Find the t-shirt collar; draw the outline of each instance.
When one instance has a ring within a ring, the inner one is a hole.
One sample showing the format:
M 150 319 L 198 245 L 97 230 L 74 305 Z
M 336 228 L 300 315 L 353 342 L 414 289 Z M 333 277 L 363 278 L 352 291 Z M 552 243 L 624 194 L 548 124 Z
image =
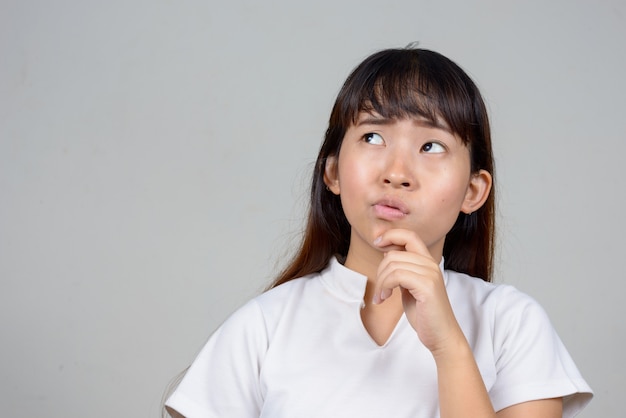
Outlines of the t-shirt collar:
M 353 302 L 362 303 L 365 292 L 367 281 L 367 277 L 346 267 L 338 261 L 337 257 L 332 257 L 327 268 L 322 271 L 320 279 L 331 293 L 340 298 L 346 301 Z M 443 257 L 439 265 L 444 279 L 444 284 L 447 285 L 448 281 L 447 273 L 444 267 Z

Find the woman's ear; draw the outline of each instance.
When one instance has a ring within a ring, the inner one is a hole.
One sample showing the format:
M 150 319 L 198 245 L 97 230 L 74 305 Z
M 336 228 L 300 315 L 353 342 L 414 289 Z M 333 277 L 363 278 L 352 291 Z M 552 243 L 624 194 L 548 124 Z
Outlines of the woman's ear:
M 461 210 L 464 214 L 470 214 L 480 209 L 488 198 L 492 187 L 492 176 L 487 170 L 479 170 L 479 172 L 472 174 Z
M 336 195 L 340 194 L 339 178 L 338 177 L 337 156 L 330 156 L 326 158 L 324 170 L 324 182 L 329 190 Z

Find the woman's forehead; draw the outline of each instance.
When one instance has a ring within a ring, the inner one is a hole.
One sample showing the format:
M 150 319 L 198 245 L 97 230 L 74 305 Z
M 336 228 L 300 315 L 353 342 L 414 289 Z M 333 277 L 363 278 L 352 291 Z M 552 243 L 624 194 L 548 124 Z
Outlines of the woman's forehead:
M 450 126 L 448 124 L 441 116 L 437 115 L 434 120 L 431 118 L 421 114 L 401 116 L 394 116 L 392 117 L 384 116 L 373 110 L 368 111 L 361 111 L 357 113 L 353 126 L 358 127 L 364 125 L 388 125 L 401 120 L 412 120 L 416 125 L 443 130 L 452 133 Z

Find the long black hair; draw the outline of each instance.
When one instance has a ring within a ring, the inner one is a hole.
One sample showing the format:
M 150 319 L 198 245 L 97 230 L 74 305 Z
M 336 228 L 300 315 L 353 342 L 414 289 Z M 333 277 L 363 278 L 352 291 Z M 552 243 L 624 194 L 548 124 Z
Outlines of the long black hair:
M 421 116 L 435 123 L 440 117 L 470 150 L 471 169 L 474 174 L 483 169 L 494 175 L 494 166 L 489 123 L 485 105 L 477 86 L 457 64 L 437 52 L 414 48 L 383 50 L 368 57 L 350 73 L 339 93 L 331 113 L 324 141 L 320 149 L 314 169 L 310 193 L 310 204 L 306 226 L 300 247 L 288 265 L 269 287 L 273 287 L 290 280 L 324 269 L 333 255 L 346 256 L 350 242 L 350 226 L 344 214 L 339 197 L 327 190 L 324 181 L 324 174 L 327 157 L 338 155 L 345 133 L 362 111 L 373 111 L 388 119 Z M 493 186 L 488 199 L 480 209 L 470 215 L 460 213 L 453 227 L 446 237 L 443 252 L 446 268 L 469 274 L 490 282 L 493 268 L 495 229 L 495 198 Z

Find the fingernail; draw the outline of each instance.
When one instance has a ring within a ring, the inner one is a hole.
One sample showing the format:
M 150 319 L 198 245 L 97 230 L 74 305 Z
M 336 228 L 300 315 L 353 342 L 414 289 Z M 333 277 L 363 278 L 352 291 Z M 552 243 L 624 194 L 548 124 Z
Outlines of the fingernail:
M 373 304 L 378 305 L 384 302 L 385 298 L 385 296 L 384 291 L 381 291 L 381 292 L 375 295 L 374 296 L 373 300 Z
M 380 236 L 376 238 L 373 243 L 376 245 L 380 243 L 382 240 L 382 236 Z

